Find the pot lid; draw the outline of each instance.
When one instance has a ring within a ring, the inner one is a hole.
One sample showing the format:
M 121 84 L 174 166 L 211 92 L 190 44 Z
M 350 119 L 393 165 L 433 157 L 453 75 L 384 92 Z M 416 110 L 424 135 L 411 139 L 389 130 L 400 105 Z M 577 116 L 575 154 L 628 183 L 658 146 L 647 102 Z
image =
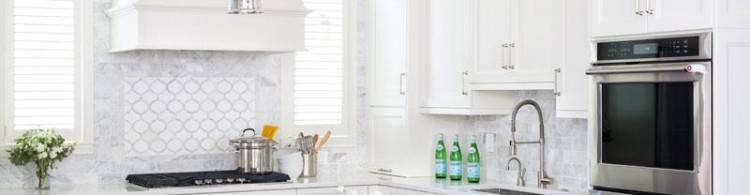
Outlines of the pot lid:
M 230 140 L 230 143 L 235 144 L 250 143 L 248 144 L 255 145 L 259 145 L 272 144 L 275 142 L 273 141 L 260 136 L 256 136 L 255 129 L 251 128 L 248 128 L 243 130 L 241 135 L 239 138 L 235 138 Z M 244 134 L 248 131 L 253 131 L 252 135 L 248 136 Z

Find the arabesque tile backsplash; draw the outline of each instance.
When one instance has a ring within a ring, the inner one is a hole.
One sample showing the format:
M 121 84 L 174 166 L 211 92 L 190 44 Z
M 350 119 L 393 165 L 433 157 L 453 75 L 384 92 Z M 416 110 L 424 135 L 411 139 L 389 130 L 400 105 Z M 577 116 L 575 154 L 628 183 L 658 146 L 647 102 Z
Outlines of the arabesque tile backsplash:
M 123 94 L 125 148 L 128 156 L 175 154 L 201 154 L 220 153 L 230 151 L 229 139 L 238 136 L 238 130 L 250 127 L 256 127 L 255 115 L 256 83 L 253 78 L 233 78 L 229 77 L 219 78 L 189 77 L 151 77 L 147 78 L 125 78 L 122 84 Z

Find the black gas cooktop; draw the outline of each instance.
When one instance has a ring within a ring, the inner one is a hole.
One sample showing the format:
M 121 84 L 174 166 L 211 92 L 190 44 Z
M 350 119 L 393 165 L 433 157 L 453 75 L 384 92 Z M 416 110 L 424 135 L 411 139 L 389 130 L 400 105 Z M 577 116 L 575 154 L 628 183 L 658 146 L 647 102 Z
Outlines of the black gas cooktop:
M 127 176 L 126 179 L 129 183 L 147 188 L 168 187 L 190 186 L 203 185 L 233 184 L 250 183 L 259 183 L 282 182 L 290 181 L 290 177 L 286 174 L 274 172 L 260 175 L 256 174 L 250 174 L 235 170 L 228 170 L 226 171 L 189 172 L 175 173 L 165 173 L 143 174 L 132 174 Z

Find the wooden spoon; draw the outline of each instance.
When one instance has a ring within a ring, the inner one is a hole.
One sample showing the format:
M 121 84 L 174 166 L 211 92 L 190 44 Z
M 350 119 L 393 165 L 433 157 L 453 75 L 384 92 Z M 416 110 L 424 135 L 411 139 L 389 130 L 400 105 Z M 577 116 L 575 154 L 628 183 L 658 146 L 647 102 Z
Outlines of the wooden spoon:
M 329 130 L 328 132 L 327 130 L 323 137 L 320 141 L 315 147 L 315 150 L 316 152 L 320 150 L 327 142 L 330 139 L 331 135 L 331 131 Z

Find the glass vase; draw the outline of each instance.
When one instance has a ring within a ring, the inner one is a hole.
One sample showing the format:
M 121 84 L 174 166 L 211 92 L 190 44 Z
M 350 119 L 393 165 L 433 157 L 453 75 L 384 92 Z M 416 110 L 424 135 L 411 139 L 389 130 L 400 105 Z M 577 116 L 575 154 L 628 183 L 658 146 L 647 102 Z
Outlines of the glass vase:
M 37 185 L 36 189 L 39 190 L 46 190 L 50 189 L 50 185 L 49 176 L 45 174 L 46 175 L 37 175 Z

